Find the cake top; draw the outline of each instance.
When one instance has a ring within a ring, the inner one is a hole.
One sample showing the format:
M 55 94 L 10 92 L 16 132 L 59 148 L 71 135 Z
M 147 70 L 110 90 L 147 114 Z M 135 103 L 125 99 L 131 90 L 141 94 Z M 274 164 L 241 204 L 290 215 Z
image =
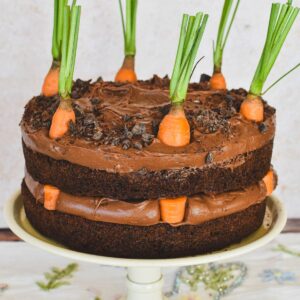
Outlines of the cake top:
M 259 124 L 243 119 L 238 112 L 241 104 L 247 93 L 243 89 L 228 91 L 211 91 L 207 89 L 208 83 L 191 83 L 184 107 L 191 129 L 191 143 L 183 147 L 170 147 L 161 142 L 157 137 L 158 127 L 161 121 L 170 109 L 168 94 L 168 79 L 155 76 L 151 80 L 141 81 L 135 84 L 106 82 L 99 80 L 93 83 L 77 80 L 73 88 L 74 99 L 72 104 L 76 117 L 75 123 L 71 123 L 69 132 L 60 139 L 52 140 L 47 136 L 52 117 L 59 103 L 58 96 L 45 99 L 42 95 L 35 97 L 27 104 L 22 122 L 23 137 L 25 141 L 34 143 L 39 150 L 49 148 L 53 155 L 68 153 L 69 157 L 72 150 L 76 153 L 81 164 L 97 168 L 101 165 L 113 170 L 117 155 L 121 158 L 119 171 L 132 170 L 137 170 L 144 167 L 154 168 L 194 166 L 200 166 L 222 160 L 240 153 L 254 150 L 273 138 L 275 130 L 275 110 L 265 103 L 265 121 Z M 154 167 L 152 157 L 161 158 L 161 163 Z M 114 155 L 114 159 L 110 163 L 107 155 Z M 106 159 L 101 158 L 101 154 L 106 153 Z

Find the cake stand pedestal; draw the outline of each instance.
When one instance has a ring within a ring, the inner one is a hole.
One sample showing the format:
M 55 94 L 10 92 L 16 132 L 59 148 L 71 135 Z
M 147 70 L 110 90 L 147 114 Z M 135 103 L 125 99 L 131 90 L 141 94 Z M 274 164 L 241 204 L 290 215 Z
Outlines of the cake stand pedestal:
M 163 285 L 163 277 L 161 273 L 161 269 L 158 267 L 129 267 L 127 270 L 127 278 L 126 278 L 128 294 L 127 296 L 127 300 L 159 300 L 163 299 L 162 289 Z
M 231 246 L 225 249 L 208 254 L 189 257 L 184 257 L 172 259 L 133 259 L 117 258 L 93 255 L 79 252 L 71 250 L 42 235 L 31 226 L 26 216 L 21 198 L 19 192 L 5 204 L 4 212 L 7 223 L 13 232 L 25 241 L 46 251 L 75 260 L 104 265 L 126 267 L 128 271 L 126 280 L 128 292 L 127 300 L 163 300 L 162 288 L 163 284 L 163 278 L 161 271 L 161 267 L 172 267 L 187 266 L 199 264 L 204 264 L 234 257 L 254 250 L 267 244 L 279 234 L 285 226 L 287 218 L 286 212 L 282 203 L 274 196 L 268 198 L 267 203 L 267 209 L 263 225 L 254 233 L 239 243 Z

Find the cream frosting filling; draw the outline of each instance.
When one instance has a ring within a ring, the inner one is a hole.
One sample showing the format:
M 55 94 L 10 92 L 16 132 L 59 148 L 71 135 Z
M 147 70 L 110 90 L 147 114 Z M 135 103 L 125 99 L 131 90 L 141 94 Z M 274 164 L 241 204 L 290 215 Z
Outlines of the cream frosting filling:
M 97 221 L 128 225 L 143 226 L 150 226 L 162 223 L 161 218 L 159 200 L 147 200 L 137 203 L 131 203 L 115 199 L 95 197 L 80 197 L 65 193 L 60 191 L 57 201 L 56 210 L 60 212 L 85 218 L 92 221 Z M 266 197 L 267 191 L 264 183 L 261 181 L 256 184 L 241 190 L 217 194 L 202 194 L 188 197 L 186 207 L 184 220 L 177 224 L 170 224 L 174 226 L 187 225 L 196 225 L 235 213 L 242 211 L 255 204 L 262 202 Z M 25 182 L 30 192 L 37 201 L 42 204 L 44 203 L 44 186 L 33 179 L 27 171 L 25 173 Z

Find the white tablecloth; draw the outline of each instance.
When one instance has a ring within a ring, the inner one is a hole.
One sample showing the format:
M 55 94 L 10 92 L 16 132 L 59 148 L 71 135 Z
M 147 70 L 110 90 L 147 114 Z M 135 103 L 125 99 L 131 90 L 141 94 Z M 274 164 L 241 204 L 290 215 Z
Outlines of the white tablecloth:
M 207 265 L 188 268 L 180 268 L 164 269 L 165 281 L 164 291 L 167 299 L 186 300 L 226 299 L 235 300 L 277 300 L 300 299 L 300 234 L 282 234 L 274 241 L 265 247 L 246 255 L 235 258 L 237 259 Z M 30 300 L 40 300 L 47 299 L 64 300 L 68 299 L 77 300 L 114 300 L 123 299 L 125 292 L 125 270 L 121 268 L 108 267 L 72 261 L 43 251 L 23 242 L 0 242 L 0 299 L 11 300 L 15 299 Z

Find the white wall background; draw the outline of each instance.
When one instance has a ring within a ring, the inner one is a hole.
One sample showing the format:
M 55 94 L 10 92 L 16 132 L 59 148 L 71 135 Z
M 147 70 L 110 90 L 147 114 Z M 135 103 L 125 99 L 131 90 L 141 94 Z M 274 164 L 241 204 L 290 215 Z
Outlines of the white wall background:
M 32 96 L 40 92 L 42 80 L 50 65 L 51 59 L 50 53 L 52 28 L 52 0 L 0 0 L 0 196 L 0 209 L 6 199 L 19 188 L 23 173 L 24 163 L 22 155 L 20 131 L 18 126 L 25 104 Z M 210 13 L 210 18 L 199 55 L 206 55 L 193 77 L 197 81 L 201 72 L 211 73 L 212 69 L 212 41 L 215 37 L 223 0 L 139 0 L 137 46 L 137 72 L 140 78 L 149 78 L 154 73 L 164 75 L 171 72 L 177 44 L 182 12 L 193 13 L 200 10 Z M 78 55 L 75 78 L 94 79 L 101 75 L 106 79 L 112 79 L 122 60 L 123 41 L 117 0 L 78 0 L 83 5 Z M 298 196 L 300 192 L 299 178 L 300 174 L 299 146 L 300 136 L 299 128 L 300 124 L 299 114 L 300 108 L 300 70 L 298 70 L 267 94 L 267 100 L 277 108 L 277 122 L 278 126 L 273 161 L 280 177 L 279 186 L 276 192 L 286 203 L 290 217 L 300 217 L 300 206 Z M 243 0 L 225 52 L 224 72 L 227 76 L 229 87 L 249 87 L 264 42 L 270 10 L 271 0 Z M 269 81 L 270 82 L 300 61 L 300 15 L 274 68 Z M 0 212 L 0 226 L 6 226 Z M 300 5 L 300 0 L 294 3 Z

